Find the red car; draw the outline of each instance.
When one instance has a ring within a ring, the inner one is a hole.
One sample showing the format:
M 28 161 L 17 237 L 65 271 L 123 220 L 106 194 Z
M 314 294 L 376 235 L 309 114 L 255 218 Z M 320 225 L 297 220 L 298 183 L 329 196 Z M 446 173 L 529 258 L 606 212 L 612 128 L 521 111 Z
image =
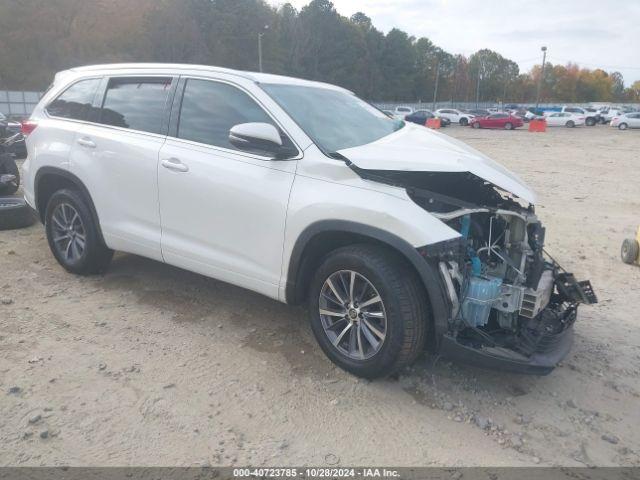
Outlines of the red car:
M 524 125 L 522 118 L 506 113 L 496 113 L 483 117 L 474 117 L 470 123 L 471 128 L 502 128 L 510 130 Z

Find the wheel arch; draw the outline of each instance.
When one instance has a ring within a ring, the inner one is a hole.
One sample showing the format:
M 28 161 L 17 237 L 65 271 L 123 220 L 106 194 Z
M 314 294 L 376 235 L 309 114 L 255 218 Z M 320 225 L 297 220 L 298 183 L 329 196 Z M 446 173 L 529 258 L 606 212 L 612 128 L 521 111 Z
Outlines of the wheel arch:
M 299 304 L 304 301 L 308 284 L 315 268 L 328 253 L 342 246 L 359 243 L 371 243 L 381 245 L 393 250 L 405 259 L 419 277 L 426 293 L 436 333 L 443 333 L 447 330 L 450 310 L 437 269 L 416 250 L 410 243 L 390 232 L 369 225 L 343 220 L 327 220 L 314 223 L 306 228 L 297 239 L 292 251 L 287 272 L 285 299 L 288 304 Z
M 45 166 L 39 169 L 36 173 L 34 183 L 34 202 L 40 220 L 44 225 L 47 204 L 52 195 L 57 191 L 64 188 L 69 188 L 78 190 L 86 200 L 90 211 L 97 227 L 100 241 L 104 244 L 104 240 L 101 229 L 98 215 L 93 201 L 88 189 L 80 179 L 75 175 L 67 170 L 55 167 Z

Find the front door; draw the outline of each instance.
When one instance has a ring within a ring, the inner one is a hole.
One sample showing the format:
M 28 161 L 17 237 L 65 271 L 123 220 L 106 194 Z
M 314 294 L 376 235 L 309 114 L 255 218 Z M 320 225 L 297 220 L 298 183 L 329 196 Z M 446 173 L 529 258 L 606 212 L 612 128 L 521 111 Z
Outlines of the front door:
M 159 182 L 163 258 L 168 263 L 249 288 L 277 299 L 281 271 L 282 253 L 287 205 L 296 167 L 296 160 L 279 161 L 263 156 L 239 151 L 228 141 L 229 131 L 236 124 L 258 122 L 276 123 L 247 92 L 229 83 L 203 79 L 191 78 L 185 81 L 177 126 L 160 151 Z

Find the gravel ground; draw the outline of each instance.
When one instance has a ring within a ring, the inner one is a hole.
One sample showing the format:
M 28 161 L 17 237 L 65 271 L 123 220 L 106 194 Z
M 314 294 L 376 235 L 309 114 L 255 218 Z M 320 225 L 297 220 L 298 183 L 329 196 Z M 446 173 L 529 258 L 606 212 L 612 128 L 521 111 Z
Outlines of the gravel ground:
M 451 127 L 443 131 L 476 147 L 519 173 L 539 194 L 538 212 L 546 226 L 549 252 L 580 277 L 592 279 L 601 303 L 581 310 L 574 349 L 564 363 L 547 377 L 507 375 L 451 363 L 428 355 L 398 378 L 367 383 L 334 368 L 315 344 L 303 310 L 283 305 L 247 291 L 133 255 L 117 254 L 107 275 L 83 279 L 63 272 L 49 252 L 41 225 L 0 234 L 0 465 L 332 465 L 432 465 L 436 466 L 561 465 L 640 465 L 640 338 L 637 313 L 640 306 L 640 268 L 622 264 L 618 256 L 622 238 L 632 236 L 640 220 L 638 145 L 640 132 L 598 128 L 557 129 L 541 134 Z

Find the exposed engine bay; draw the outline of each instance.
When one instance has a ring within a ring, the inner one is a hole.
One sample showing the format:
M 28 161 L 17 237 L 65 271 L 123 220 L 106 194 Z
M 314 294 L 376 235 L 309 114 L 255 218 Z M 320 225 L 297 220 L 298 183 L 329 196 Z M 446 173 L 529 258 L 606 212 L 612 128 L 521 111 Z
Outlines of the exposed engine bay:
M 367 171 L 356 169 L 365 178 L 405 187 L 412 200 L 460 234 L 459 238 L 438 244 L 425 246 L 421 254 L 436 264 L 451 305 L 451 314 L 444 344 L 464 360 L 469 360 L 469 352 L 480 353 L 493 360 L 485 363 L 489 366 L 499 366 L 500 361 L 506 361 L 507 369 L 522 371 L 517 365 L 525 365 L 534 358 L 540 365 L 530 369 L 530 373 L 548 373 L 568 350 L 572 341 L 564 336 L 576 320 L 577 308 L 580 303 L 596 303 L 597 299 L 589 281 L 579 282 L 544 251 L 545 229 L 538 220 L 533 205 L 523 206 L 517 200 L 471 173 Z

